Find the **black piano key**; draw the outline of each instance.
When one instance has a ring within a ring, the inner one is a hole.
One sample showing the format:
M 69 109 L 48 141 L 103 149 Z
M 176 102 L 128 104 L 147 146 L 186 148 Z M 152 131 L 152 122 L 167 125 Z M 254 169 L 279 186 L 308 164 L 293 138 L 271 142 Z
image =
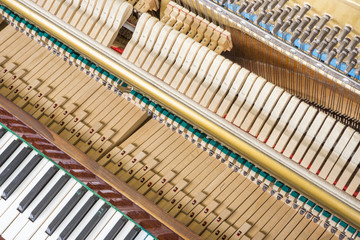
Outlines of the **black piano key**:
M 9 145 L 8 146 L 0 156 L 0 167 L 2 166 L 13 153 L 21 144 L 23 142 L 19 139 L 16 139 Z
M 2 138 L 7 132 L 8 131 L 4 128 L 1 128 L 0 131 L 0 138 Z
M 52 166 L 39 181 L 34 187 L 25 197 L 20 203 L 18 207 L 18 209 L 21 213 L 25 211 L 26 209 L 41 191 L 51 179 L 57 172 L 59 170 L 56 166 Z
M 111 240 L 115 239 L 115 238 L 121 230 L 124 227 L 128 220 L 127 218 L 123 216 L 115 225 L 110 231 L 107 236 L 106 236 L 104 240 Z
M 16 189 L 23 181 L 28 175 L 36 166 L 41 160 L 43 158 L 39 155 L 35 155 L 30 161 L 24 168 L 13 180 L 5 189 L 2 194 L 2 198 L 5 200 L 7 200 Z
M 139 233 L 141 232 L 141 228 L 140 228 L 136 226 L 129 232 L 129 233 L 125 238 L 124 240 L 134 240 Z
M 32 150 L 32 149 L 27 147 L 27 148 L 22 149 L 19 153 L 11 162 L 0 174 L 0 186 L 2 186 L 2 185 L 8 178 L 18 167 L 23 161 L 30 153 Z
M 80 187 L 74 195 L 53 220 L 49 225 L 46 230 L 46 233 L 50 236 L 55 232 L 58 227 L 62 222 L 84 195 L 87 191 L 88 190 L 84 187 Z
M 58 238 L 58 240 L 65 240 L 69 237 L 72 232 L 77 226 L 92 207 L 96 202 L 98 199 L 98 197 L 94 195 L 91 197 L 90 197 L 83 207 L 82 207 L 74 217 L 60 234 Z
M 76 238 L 76 240 L 83 240 L 87 238 L 87 237 L 95 227 L 101 219 L 106 213 L 110 207 L 111 206 L 105 203 L 97 212 L 92 218 L 89 222 Z
M 66 174 L 64 174 L 55 184 L 50 190 L 38 204 L 31 213 L 29 218 L 33 223 L 43 211 L 50 203 L 59 192 L 64 186 L 68 181 L 70 178 L 70 176 Z

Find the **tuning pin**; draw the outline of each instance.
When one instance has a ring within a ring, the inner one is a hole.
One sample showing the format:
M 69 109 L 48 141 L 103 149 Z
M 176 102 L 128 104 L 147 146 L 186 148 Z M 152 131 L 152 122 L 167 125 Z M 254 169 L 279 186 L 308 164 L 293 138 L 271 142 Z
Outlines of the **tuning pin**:
M 240 15 L 247 7 L 249 3 L 247 1 L 243 1 L 243 3 L 241 4 L 237 10 L 237 13 Z
M 325 62 L 328 66 L 337 54 L 337 51 L 333 49 L 332 51 L 331 49 L 331 51 L 328 55 L 325 61 Z
M 319 30 L 323 28 L 327 22 L 331 19 L 331 16 L 329 14 L 325 14 L 320 20 L 318 23 L 315 28 Z
M 316 39 L 315 41 L 318 43 L 316 44 L 318 44 L 323 41 L 326 36 L 330 31 L 330 28 L 328 27 L 324 27 L 320 34 L 319 35 Z
M 270 4 L 269 2 L 268 9 L 270 10 L 274 9 L 275 5 L 276 6 L 278 2 L 278 0 L 269 0 Z
M 278 11 L 277 9 L 275 13 L 274 11 L 274 13 L 270 20 L 273 22 L 275 22 L 279 17 L 282 13 L 284 11 L 282 9 L 278 9 Z
M 359 76 L 360 74 L 360 64 L 359 64 L 356 69 L 355 72 L 355 76 Z
M 250 2 L 247 6 L 245 10 L 245 13 L 250 13 L 252 10 L 253 5 L 254 7 L 254 2 Z
M 301 20 L 299 19 L 295 19 L 297 20 L 293 21 L 290 27 L 290 31 L 293 32 L 294 32 L 297 27 L 298 27 L 301 22 Z
M 329 34 L 326 38 L 327 41 L 329 42 L 339 33 L 340 29 L 338 26 L 334 26 Z
M 301 7 L 299 5 L 295 5 L 291 10 L 287 18 L 289 20 L 293 19 L 298 12 L 300 11 Z
M 350 39 L 346 37 L 343 41 L 341 41 L 339 46 L 337 50 L 339 53 L 343 51 L 350 42 L 351 41 Z
M 311 5 L 310 5 L 307 3 L 305 3 L 303 7 L 302 7 L 300 11 L 296 17 L 300 19 L 304 17 L 307 12 L 311 9 Z
M 293 44 L 296 40 L 300 36 L 301 32 L 300 30 L 296 29 L 292 35 L 290 39 L 290 42 Z
M 261 9 L 262 12 L 266 12 L 266 11 L 268 7 L 271 2 L 271 0 L 267 0 L 262 4 Z
M 338 42 L 342 42 L 349 33 L 351 32 L 352 28 L 352 27 L 348 25 L 344 27 L 341 32 L 337 38 Z
M 268 23 L 268 22 L 273 15 L 274 13 L 275 12 L 272 11 L 268 12 L 265 16 L 262 21 L 264 24 Z
M 354 59 L 355 59 L 358 54 L 359 53 L 357 49 L 355 49 L 351 51 L 348 56 L 345 62 L 348 66 Z
M 278 2 L 278 7 L 281 8 L 290 0 L 280 0 L 279 4 Z
M 349 52 L 353 50 L 360 41 L 360 37 L 359 36 L 355 36 L 349 44 L 347 48 L 346 48 Z
M 273 35 L 277 34 L 277 33 L 281 27 L 283 23 L 280 21 L 279 20 L 271 31 Z
M 325 54 L 326 52 L 327 54 L 332 51 L 335 46 L 336 46 L 338 42 L 336 38 L 332 40 L 327 46 L 325 50 Z
M 260 0 L 256 1 L 252 8 L 252 11 L 255 12 L 257 11 L 264 2 L 263 0 Z
M 288 15 L 290 13 L 291 9 L 290 7 L 286 7 L 281 14 L 279 18 L 280 21 L 284 21 L 285 19 Z
M 282 33 L 286 32 L 286 31 L 291 24 L 292 22 L 292 20 L 288 20 L 283 24 L 282 25 L 280 29 L 280 33 Z
M 357 62 L 358 61 L 354 60 L 352 61 L 348 64 L 347 65 L 347 66 L 345 70 L 345 74 L 347 74 L 354 68 L 357 63 Z
M 336 60 L 336 65 L 340 65 L 346 57 L 348 55 L 348 51 L 346 49 L 342 51 L 339 55 Z
M 255 21 L 255 24 L 259 25 L 259 24 L 262 20 L 264 17 L 266 13 L 265 12 L 261 12 L 257 17 Z
M 302 20 L 298 27 L 297 26 L 297 30 L 302 31 L 304 30 L 307 25 L 308 25 L 311 20 L 309 17 L 305 16 L 303 20 L 302 18 Z

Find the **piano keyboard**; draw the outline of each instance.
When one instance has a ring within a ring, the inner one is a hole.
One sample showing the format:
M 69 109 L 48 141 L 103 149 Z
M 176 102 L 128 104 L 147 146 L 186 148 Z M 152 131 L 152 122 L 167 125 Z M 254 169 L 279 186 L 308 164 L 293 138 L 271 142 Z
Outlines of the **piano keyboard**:
M 63 240 L 68 239 L 134 239 L 138 240 L 143 239 L 149 240 L 155 239 L 140 226 L 110 205 L 93 192 L 51 161 L 41 155 L 34 149 L 11 132 L 1 126 L 0 131 L 0 190 L 1 194 L 0 205 L 0 235 L 5 239 L 59 239 Z
M 341 220 L 321 209 L 315 208 L 311 201 L 294 193 L 282 183 L 261 174 L 260 170 L 250 164 L 239 166 L 243 174 L 253 180 L 260 179 L 260 183 L 271 187 L 271 191 L 267 186 L 263 190 L 247 179 L 213 158 L 179 135 L 152 120 L 146 121 L 145 113 L 140 114 L 140 120 L 128 128 L 128 134 L 108 144 L 106 149 L 98 145 L 92 149 L 93 141 L 85 134 L 95 132 L 91 126 L 107 115 L 99 102 L 89 110 L 91 117 L 87 118 L 87 110 L 68 112 L 53 100 L 45 106 L 53 91 L 55 97 L 67 92 L 61 90 L 76 84 L 70 84 L 73 79 L 60 75 L 55 85 L 44 94 L 39 91 L 32 95 L 35 100 L 29 101 L 14 88 L 15 82 L 20 85 L 27 76 L 36 75 L 40 70 L 36 69 L 36 62 L 23 56 L 20 43 L 24 42 L 23 49 L 38 46 L 37 53 L 42 53 L 39 46 L 32 42 L 23 40 L 24 36 L 7 27 L 0 48 L 4 50 L 3 71 L 4 87 L 0 89 L 17 104 L 21 103 L 24 109 L 58 132 L 65 138 L 86 152 L 86 151 L 112 172 L 152 200 L 203 237 L 211 239 L 236 239 L 244 235 L 245 238 L 256 237 L 261 238 L 308 237 L 315 236 L 329 238 L 335 233 L 339 235 L 339 230 L 350 238 L 356 233 L 347 224 L 343 225 Z M 211 80 L 205 84 L 210 84 L 213 78 L 217 79 L 218 87 L 202 88 L 202 95 L 209 96 L 204 105 L 210 104 L 226 73 L 222 71 L 217 72 L 220 65 L 226 65 L 226 69 L 234 68 L 230 82 L 234 80 L 237 72 L 246 84 L 238 86 L 239 96 L 243 98 L 236 111 L 245 110 L 239 117 L 245 117 L 257 98 L 261 89 L 269 84 L 263 79 L 242 69 L 219 55 L 213 55 L 218 66 L 208 67 L 214 73 L 203 78 Z M 71 113 L 71 117 L 65 123 L 61 118 L 60 122 L 51 120 L 54 106 L 59 107 L 58 116 Z M 21 78 L 16 75 L 19 68 L 10 71 L 10 61 L 18 61 L 21 67 L 29 67 L 28 72 L 23 71 Z M 296 202 L 296 210 L 302 205 L 300 212 L 312 211 L 313 222 L 309 221 L 308 216 L 299 215 L 289 205 L 292 201 Z M 315 224 L 319 220 L 334 227 L 335 231 L 330 232 Z M 50 58 L 45 52 L 43 56 L 36 57 L 38 62 L 48 63 L 45 59 Z M 188 139 L 196 143 L 200 140 L 201 135 L 192 134 Z M 168 123 L 168 115 L 154 111 L 158 117 L 164 114 L 161 122 Z M 280 212 L 275 216 L 272 207 L 277 201 Z M 84 77 L 84 82 L 76 82 L 82 91 L 88 78 Z M 113 97 L 115 102 L 115 107 L 121 104 L 122 98 Z M 194 166 L 205 166 L 205 168 L 187 168 L 187 164 Z M 268 96 L 275 86 L 267 86 Z M 305 104 L 301 109 L 304 113 L 309 108 Z M 194 41 L 190 39 L 187 44 L 188 49 Z M 174 67 L 171 74 L 177 74 L 178 70 Z M 28 89 L 26 83 L 21 86 L 22 90 Z M 276 193 L 280 201 L 270 196 Z M 8 47 L 16 39 L 22 40 Z M 103 95 L 110 99 L 115 94 Z M 51 112 L 47 115 L 42 113 L 47 109 Z M 44 100 L 38 104 L 37 96 Z M 297 104 L 289 104 L 290 108 L 295 108 Z M 300 102 L 288 94 L 288 98 Z M 65 103 L 70 97 L 62 97 Z M 141 130 L 133 133 L 142 124 Z M 186 41 L 190 38 L 185 37 L 180 41 Z M 190 130 L 183 131 L 184 137 Z M 84 111 L 82 117 L 75 117 Z M 295 226 L 300 222 L 303 228 Z M 102 141 L 99 135 L 95 139 Z M 132 96 L 124 93 L 131 100 Z M 127 106 L 132 104 L 122 102 Z M 125 115 L 117 114 L 120 118 Z M 204 101 L 201 96 L 199 102 Z M 187 161 L 182 162 L 185 156 Z M 129 122 L 123 120 L 122 124 Z M 83 126 L 86 130 L 81 132 Z M 58 83 L 63 84 L 59 88 Z M 4 84 L 7 79 L 8 85 Z M 96 121 L 91 120 L 98 117 Z M 221 204 L 226 199 L 225 203 Z

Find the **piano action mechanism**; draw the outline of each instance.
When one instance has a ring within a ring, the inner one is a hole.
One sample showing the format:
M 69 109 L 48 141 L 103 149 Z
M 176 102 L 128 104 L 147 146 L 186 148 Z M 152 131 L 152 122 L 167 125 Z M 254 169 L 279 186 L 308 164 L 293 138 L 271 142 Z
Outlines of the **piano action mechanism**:
M 317 0 L 310 4 L 299 1 L 273 0 L 214 1 L 204 0 L 175 2 L 103 0 L 55 0 L 19 1 L 0 0 L 0 9 L 4 21 L 0 26 L 0 87 L 4 138 L 0 153 L 6 156 L 13 141 L 21 142 L 10 135 L 9 129 L 16 128 L 8 119 L 14 116 L 27 133 L 28 126 L 52 144 L 43 154 L 61 165 L 62 161 L 48 149 L 60 148 L 65 159 L 70 156 L 76 161 L 64 168 L 121 211 L 123 206 L 102 190 L 103 186 L 116 196 L 120 193 L 140 207 L 144 217 L 108 213 L 94 215 L 98 208 L 116 210 L 96 195 L 85 214 L 76 213 L 65 219 L 53 237 L 44 231 L 56 215 L 47 212 L 60 212 L 66 202 L 45 197 L 45 207 L 36 206 L 37 197 L 31 205 L 35 207 L 28 218 L 16 209 L 22 198 L 15 201 L 13 209 L 3 196 L 2 201 L 7 207 L 0 216 L 7 219 L 0 227 L 2 238 L 11 239 L 58 237 L 62 239 L 151 239 L 199 238 L 212 239 L 360 239 L 359 188 L 360 184 L 359 167 L 360 152 L 359 115 L 359 78 L 358 49 L 357 3 L 346 1 L 324 7 Z M 27 162 L 35 164 L 29 156 L 36 155 L 23 145 L 19 145 L 11 153 L 0 175 L 4 177 L 6 189 Z M 70 196 L 70 189 L 79 183 L 61 171 L 54 177 L 39 195 L 59 194 Z M 102 184 L 97 186 L 76 173 L 84 170 Z M 21 164 L 17 166 L 16 161 L 24 150 L 29 151 Z M 32 190 L 23 186 L 16 192 L 21 197 Z M 32 221 L 33 216 L 45 221 Z M 29 142 L 37 148 L 36 141 Z M 91 197 L 92 191 L 83 196 Z M 16 214 L 10 222 L 11 213 Z

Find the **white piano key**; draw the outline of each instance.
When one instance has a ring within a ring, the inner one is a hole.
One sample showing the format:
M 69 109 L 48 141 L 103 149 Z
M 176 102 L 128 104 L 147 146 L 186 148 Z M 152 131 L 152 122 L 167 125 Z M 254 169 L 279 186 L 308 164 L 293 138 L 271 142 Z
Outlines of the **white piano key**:
M 242 106 L 246 100 L 246 99 L 251 91 L 253 85 L 258 77 L 256 74 L 252 73 L 250 73 L 246 79 L 245 82 L 241 88 L 236 99 L 232 104 L 225 118 L 227 120 L 230 122 L 233 122 L 239 111 Z
M 309 106 L 306 102 L 301 102 L 293 114 L 284 130 L 279 139 L 276 143 L 274 149 L 279 152 L 282 152 L 287 144 L 290 138 L 298 126 L 300 121 L 301 121 Z
M 266 82 L 264 86 L 256 99 L 254 104 L 251 109 L 248 113 L 243 122 L 241 125 L 241 129 L 245 131 L 249 131 L 258 115 L 261 110 L 268 99 L 269 96 L 272 92 L 275 86 L 275 85 L 269 82 Z
M 4 190 L 12 181 L 21 171 L 37 153 L 36 151 L 32 151 L 22 162 L 16 169 L 6 180 L 0 187 L 0 192 L 1 194 Z M 25 146 L 21 149 L 21 147 L 21 145 L 18 149 L 18 150 L 20 149 L 22 150 Z M 10 159 L 7 162 L 11 163 Z M 15 151 L 13 155 L 16 153 Z
M 303 158 L 302 157 L 301 165 L 307 168 L 312 161 L 316 155 L 316 154 L 332 129 L 336 121 L 335 119 L 329 116 L 328 115 L 324 123 L 319 131 L 316 135 L 314 140 Z M 298 150 L 294 155 L 293 159 L 296 159 L 297 161 L 301 161 L 301 157 L 302 152 L 298 153 Z
M 131 230 L 135 225 L 131 220 L 128 220 L 124 227 L 123 227 L 114 240 L 124 240 L 125 238 Z
M 222 62 L 222 63 L 213 80 L 210 85 L 207 89 L 202 99 L 201 100 L 200 105 L 201 105 L 207 108 L 208 107 L 220 86 L 223 82 L 225 80 L 226 76 L 230 69 L 233 64 L 230 60 L 226 59 Z
M 285 109 L 284 110 L 281 114 L 280 118 L 273 129 L 266 143 L 268 146 L 273 147 L 277 142 L 285 128 L 291 118 L 292 117 L 300 102 L 301 101 L 297 98 L 293 96 L 287 104 Z M 270 119 L 269 117 L 268 122 Z
M 104 203 L 104 201 L 100 199 L 99 199 L 88 212 L 76 227 L 71 234 L 70 233 L 69 239 L 76 239 L 76 238 L 81 232 L 87 224 L 92 218 L 99 209 Z
M 200 85 L 196 92 L 195 96 L 193 98 L 194 101 L 198 103 L 200 103 L 205 93 L 215 77 L 218 71 L 218 70 L 225 59 L 223 56 L 219 55 L 217 55 L 213 61 L 209 70 L 204 80 Z M 193 87 L 193 83 L 190 87 L 191 88 Z
M 319 176 L 325 179 L 328 175 L 334 165 L 346 147 L 352 137 L 354 130 L 349 127 L 347 127 L 343 133 L 342 133 L 333 150 L 330 154 L 325 160 L 325 166 L 324 164 L 320 171 Z
M 313 107 L 310 106 L 307 110 L 304 116 L 298 125 L 294 133 L 285 148 L 283 155 L 289 158 L 290 158 L 296 149 L 304 135 L 306 135 L 309 127 L 312 122 L 318 111 Z
M 296 162 L 300 162 L 302 158 L 305 154 L 310 145 L 313 140 L 317 135 L 323 124 L 326 119 L 327 115 L 324 113 L 320 111 L 316 116 L 314 120 L 311 124 L 306 134 L 299 145 L 295 150 L 295 152 L 292 158 L 292 160 Z
M 47 238 L 47 240 L 56 240 L 64 229 L 72 219 L 86 202 L 93 194 L 91 191 L 88 191 L 82 198 L 75 206 L 72 210 L 63 221 L 52 235 Z
M 53 211 L 57 208 L 59 204 L 72 189 L 76 183 L 76 180 L 71 178 L 68 181 L 58 193 L 55 197 L 43 211 L 39 216 L 34 222 L 28 220 L 26 224 L 22 229 L 17 235 L 15 239 L 20 240 L 24 239 L 31 238 Z M 63 171 L 59 171 L 63 176 L 64 172 Z M 30 212 L 35 208 L 32 208 Z
M 17 198 L 12 203 L 3 213 L 0 218 L 0 234 L 6 229 L 17 216 L 19 214 L 20 214 L 17 208 L 19 204 L 23 199 L 31 190 L 37 183 L 42 177 L 53 165 L 49 160 L 46 164 L 31 182 Z
M 8 131 L 0 140 L 0 155 L 3 152 L 7 145 L 9 145 L 12 141 L 13 140 L 17 139 L 12 133 Z
M 264 106 L 260 113 L 257 117 L 249 132 L 251 135 L 256 136 L 258 135 L 266 121 L 268 117 L 271 113 L 277 102 L 281 96 L 284 91 L 282 88 L 275 86 L 275 87 L 271 93 Z
M 18 227 L 20 226 L 24 227 L 27 222 L 31 212 L 46 194 L 55 184 L 61 177 L 64 173 L 62 171 L 58 171 L 55 175 L 48 183 L 43 189 L 40 193 L 31 203 L 23 213 L 20 213 L 2 234 L 3 237 L 7 239 L 14 239 L 16 235 L 23 229 Z
M 42 239 L 46 239 L 48 236 L 46 232 L 46 230 L 48 226 L 62 209 L 77 191 L 81 186 L 81 184 L 77 182 L 71 190 L 65 197 L 48 217 L 37 230 L 34 234 L 31 239 L 34 240 Z
M 234 63 L 226 74 L 224 81 L 221 84 L 219 89 L 216 93 L 212 100 L 211 100 L 210 104 L 208 108 L 211 111 L 215 112 L 219 109 L 218 108 L 222 102 L 230 88 L 231 88 L 234 81 L 239 72 L 241 67 L 238 64 Z
M 142 240 L 146 239 L 149 235 L 148 233 L 142 230 L 136 237 L 134 240 Z
M 108 222 L 97 236 L 95 239 L 98 240 L 103 240 L 115 225 L 118 221 L 119 220 L 121 219 L 122 215 L 121 213 L 117 212 L 116 212 Z
M 7 210 L 23 191 L 25 191 L 25 189 L 29 187 L 29 185 L 35 178 L 49 161 L 47 159 L 43 158 L 37 165 L 24 180 L 16 189 L 10 196 L 7 200 L 1 199 L 0 202 L 0 216 Z
M 241 68 L 236 77 L 229 90 L 229 91 L 226 96 L 222 101 L 221 104 L 217 110 L 216 114 L 222 117 L 224 117 L 227 113 L 232 104 L 243 85 L 245 81 L 248 77 L 250 73 L 250 71 L 244 68 Z
M 0 173 L 3 172 L 3 171 L 20 152 L 21 150 L 27 146 L 25 143 L 22 143 L 12 154 L 0 168 Z
M 352 136 L 345 148 L 336 162 L 333 166 L 326 179 L 329 183 L 333 184 L 334 182 L 337 178 L 347 162 L 349 161 L 357 147 L 360 141 L 360 134 L 356 132 L 352 135 Z M 336 185 L 341 188 L 341 183 Z M 346 182 L 342 184 L 344 188 Z M 325 164 L 324 168 L 327 165 Z M 321 174 L 322 170 L 320 173 Z
M 186 96 L 190 97 L 188 98 L 193 98 L 197 92 L 202 82 L 208 77 L 210 77 L 209 74 L 210 68 L 212 64 L 218 55 L 218 54 L 212 51 L 208 51 L 203 61 L 202 62 L 198 72 L 197 71 L 196 77 L 192 80 L 190 85 L 186 91 L 185 92 Z M 220 61 L 219 65 L 221 63 Z
M 197 75 L 203 62 L 206 58 L 207 55 L 210 50 L 205 46 L 202 46 L 197 53 L 193 62 L 190 67 L 189 72 L 187 73 L 180 86 L 178 89 L 178 91 L 184 94 L 188 89 L 190 85 L 193 81 L 194 79 Z
M 236 126 L 240 127 L 247 115 L 253 105 L 258 97 L 266 82 L 266 80 L 261 77 L 258 77 L 254 83 L 248 95 L 245 100 L 244 104 L 241 107 L 236 117 L 233 122 Z
M 356 171 L 357 167 L 360 163 L 360 147 L 358 147 L 358 148 L 351 158 L 350 162 L 349 163 L 341 175 L 336 185 L 338 188 L 343 189 L 350 178 L 354 173 Z M 348 188 L 352 195 L 356 190 L 359 185 L 359 184 L 360 183 L 356 184 L 357 180 L 355 180 L 358 176 L 359 178 L 358 174 L 355 174 L 347 189 L 346 188 L 346 192 L 348 192 Z
M 345 126 L 341 123 L 337 122 L 332 129 L 321 149 L 316 156 L 309 170 L 314 173 L 318 173 L 317 172 L 323 163 L 325 159 L 328 155 L 330 151 L 336 143 L 337 140 L 340 136 Z
M 86 239 L 91 240 L 91 239 L 95 239 L 100 233 L 105 226 L 109 223 L 110 219 L 114 216 L 117 211 L 113 208 L 111 207 L 103 217 L 100 221 L 90 233 Z

